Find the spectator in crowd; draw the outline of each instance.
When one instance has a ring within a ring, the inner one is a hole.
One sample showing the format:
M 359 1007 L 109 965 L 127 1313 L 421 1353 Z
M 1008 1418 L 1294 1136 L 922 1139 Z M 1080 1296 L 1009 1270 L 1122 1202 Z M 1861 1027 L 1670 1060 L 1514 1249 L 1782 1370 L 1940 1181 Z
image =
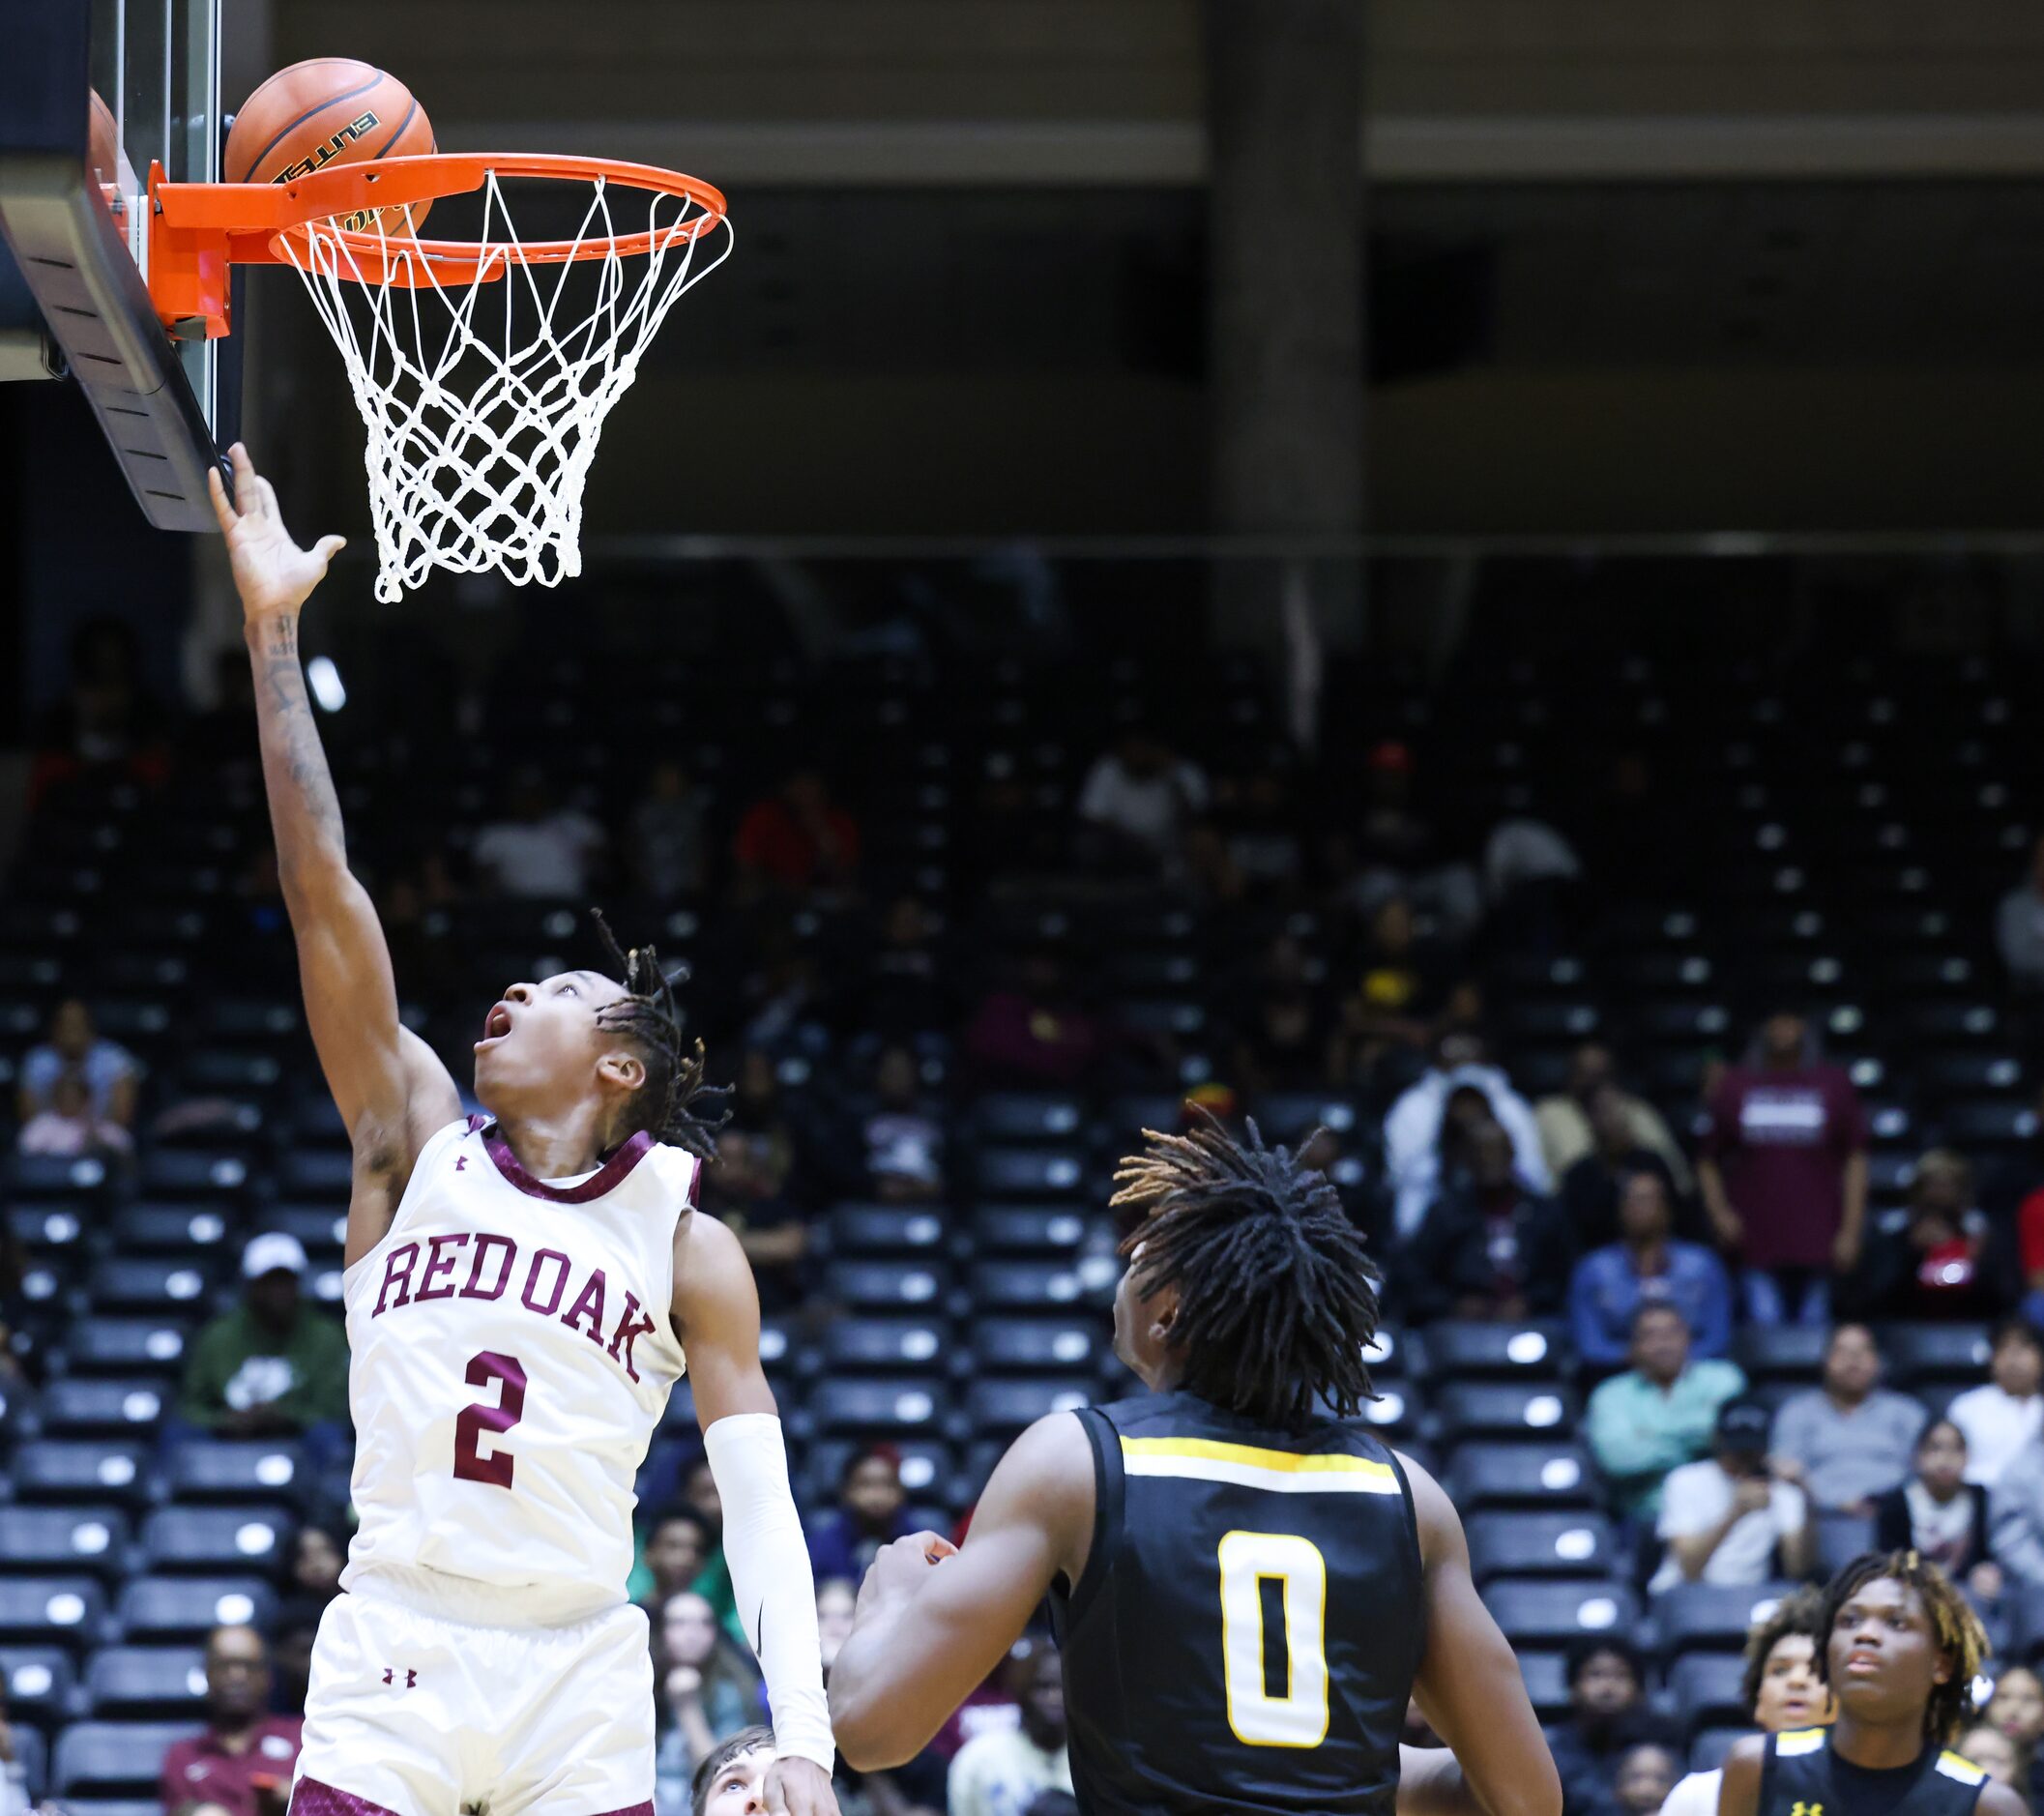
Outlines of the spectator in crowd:
M 1663 1483 L 1670 1471 L 1700 1456 L 1709 1447 L 1720 1407 L 1745 1391 L 1744 1375 L 1727 1360 L 1691 1360 L 1692 1333 L 1682 1313 L 1668 1302 L 1645 1301 L 1633 1314 L 1629 1343 L 1630 1369 L 1602 1382 L 1591 1395 L 1587 1416 L 1587 1439 L 1623 1514 L 1651 1519 L 1661 1511 Z
M 916 1529 L 906 1510 L 906 1493 L 901 1480 L 899 1453 L 891 1446 L 876 1445 L 856 1452 L 848 1461 L 841 1479 L 838 1508 L 818 1522 L 808 1536 L 812 1567 L 818 1578 L 836 1576 L 860 1582 L 880 1549 Z
M 1436 923 L 1443 938 L 1459 944 L 1475 931 L 1482 917 L 1481 888 L 1473 865 L 1448 859 L 1435 829 L 1414 805 L 1415 763 L 1410 747 L 1394 740 L 1376 745 L 1364 761 L 1361 810 L 1353 834 L 1331 840 L 1329 858 L 1337 896 L 1356 914 L 1368 917 L 1387 894 L 1404 894 Z
M 1323 996 L 1301 979 L 1274 979 L 1253 992 L 1236 1027 L 1233 1057 L 1235 1083 L 1252 1098 L 1277 1092 L 1309 1091 L 1325 1086 L 1329 1076 L 1329 1025 L 1323 1007 Z
M 166 718 L 160 703 L 142 683 L 134 629 L 119 619 L 102 614 L 80 625 L 71 640 L 71 677 L 64 697 L 38 715 L 29 732 L 37 753 L 28 785 L 28 803 L 33 811 L 49 790 L 82 776 L 97 772 L 156 788 L 166 778 L 169 768 Z
M 57 1083 L 69 1072 L 82 1075 L 90 1095 L 90 1111 L 95 1120 L 132 1128 L 141 1069 L 133 1056 L 116 1042 L 97 1035 L 87 1005 L 77 998 L 67 998 L 54 1009 L 45 1041 L 31 1048 L 21 1061 L 16 1119 L 24 1125 L 52 1103 Z
M 1633 1124 L 1625 1109 L 1625 1095 L 1609 1081 L 1592 1089 L 1589 1111 L 1593 1146 L 1559 1176 L 1559 1195 L 1579 1244 L 1592 1249 L 1617 1240 L 1620 1198 L 1629 1182 L 1642 1172 L 1658 1176 L 1663 1184 L 1673 1218 L 1675 1178 L 1658 1153 L 1638 1143 Z
M 1366 1088 L 1374 1082 L 1377 1066 L 1387 1055 L 1417 1057 L 1431 1038 L 1451 979 L 1442 952 L 1420 940 L 1412 903 L 1404 894 L 1386 894 L 1368 917 L 1363 946 L 1355 970 L 1356 986 L 1343 998 L 1331 1063 L 1335 1078 Z
M 1713 1456 L 1677 1467 L 1667 1477 L 1655 1532 L 1668 1548 L 1649 1589 L 1655 1594 L 1686 1581 L 1733 1586 L 1756 1586 L 1776 1574 L 1803 1577 L 1815 1560 L 1815 1533 L 1807 1498 L 1799 1487 L 1771 1474 L 1766 1454 L 1770 1421 L 1766 1407 L 1752 1400 L 1735 1399 L 1719 1409 Z
M 1722 1357 L 1730 1347 L 1732 1301 L 1730 1281 L 1720 1259 L 1707 1247 L 1673 1238 L 1673 1212 L 1664 1172 L 1643 1169 L 1627 1175 L 1618 1204 L 1619 1240 L 1587 1254 L 1576 1264 L 1569 1292 L 1571 1325 L 1580 1359 L 1601 1367 L 1626 1361 L 1633 1314 L 1643 1303 L 1665 1302 L 1677 1307 L 1692 1332 L 1691 1354 L 1704 1359 Z
M 1564 1816 L 1586 1816 L 1604 1807 L 1615 1794 L 1620 1764 L 1627 1748 L 1642 1743 L 1668 1743 L 1679 1738 L 1676 1724 L 1652 1713 L 1647 1703 L 1644 1658 L 1630 1639 L 1614 1632 L 1584 1632 L 1570 1642 L 1564 1658 L 1571 1712 L 1565 1720 L 1546 1727 L 1545 1737 L 1562 1783 Z
M 1024 1816 L 1039 1792 L 1073 1790 L 1066 1745 L 1066 1723 L 1061 1664 L 1055 1648 L 1044 1642 L 1031 1651 L 1017 1728 L 984 1732 L 964 1743 L 951 1760 L 948 1784 L 949 1816 Z
M 739 822 L 734 850 L 741 895 L 775 889 L 796 894 L 846 891 L 856 884 L 861 848 L 861 829 L 853 815 L 833 801 L 820 769 L 803 763 L 790 770 L 777 791 L 750 805 Z
M 348 1346 L 340 1324 L 301 1297 L 301 1280 L 307 1264 L 303 1245 L 288 1233 L 271 1232 L 255 1236 L 243 1250 L 243 1304 L 208 1322 L 194 1340 L 184 1383 L 180 1413 L 185 1420 L 219 1437 L 322 1434 L 336 1441 L 347 1419 Z
M 1386 1160 L 1394 1195 L 1394 1223 L 1401 1238 L 1416 1231 L 1442 1188 L 1442 1131 L 1451 1101 L 1459 1092 L 1482 1097 L 1493 1119 L 1511 1139 L 1517 1175 L 1529 1192 L 1547 1194 L 1551 1184 L 1539 1145 L 1532 1110 L 1499 1068 L 1485 1064 L 1481 1040 L 1459 1031 L 1439 1040 L 1431 1069 L 1393 1103 L 1385 1121 Z
M 1988 1493 L 1980 1484 L 1966 1481 L 1967 1448 L 1964 1434 L 1950 1420 L 1941 1418 L 1925 1423 L 1915 1442 L 1913 1471 L 1908 1480 L 1875 1499 L 1875 1545 L 1882 1551 L 1913 1549 L 1977 1596 L 1991 1600 L 2002 1592 L 2002 1570 L 1989 1556 L 1990 1508 Z
M 766 1809 L 766 1778 L 775 1757 L 773 1729 L 764 1725 L 750 1725 L 721 1743 L 697 1768 L 692 1779 L 678 1784 L 657 1777 L 654 1806 L 657 1816 L 763 1816 Z
M 908 1047 L 896 1044 L 882 1050 L 875 1070 L 875 1109 L 864 1121 L 864 1153 L 868 1187 L 875 1198 L 888 1203 L 929 1202 L 943 1197 L 946 1186 L 943 1128 L 923 1104 L 917 1058 Z
M 2007 1786 L 2029 1801 L 2029 1786 L 2023 1782 L 2018 1754 L 2013 1744 L 2003 1733 L 1985 1721 L 1979 1721 L 1960 1733 L 1955 1751 L 1984 1772 L 1990 1781 Z
M 653 765 L 645 792 L 630 813 L 628 856 L 638 887 L 653 900 L 663 903 L 700 895 L 706 884 L 705 802 L 682 763 L 669 758 Z
M 2044 1794 L 2044 1682 L 2035 1670 L 2024 1665 L 2013 1665 L 2000 1673 L 1983 1718 L 2010 1743 L 2015 1756 L 2015 1788 L 2029 1800 L 2032 1808 L 2044 1807 L 2038 1801 Z
M 559 804 L 541 770 L 529 764 L 516 772 L 507 795 L 505 815 L 480 829 L 470 852 L 476 869 L 501 894 L 519 898 L 586 900 L 608 845 L 604 830 L 592 816 Z
M 1968 1479 L 1993 1487 L 2011 1459 L 2044 1430 L 2044 1331 L 2021 1318 L 2007 1318 L 1997 1326 L 1993 1335 L 1988 1383 L 1958 1394 L 1947 1406 L 1947 1415 L 1966 1436 L 1969 1451 Z
M 656 1750 L 657 1806 L 674 1802 L 700 1764 L 724 1741 L 760 1718 L 760 1682 L 749 1660 L 720 1629 L 709 1600 L 689 1590 L 670 1597 L 661 1607 L 656 1659 L 658 1697 Z M 664 1800 L 657 1786 L 662 1782 L 668 1788 Z
M 902 1040 L 935 1030 L 949 1029 L 955 1017 L 934 917 L 914 894 L 897 895 L 881 918 L 879 939 L 871 953 L 856 1024 L 884 1040 Z
M 1592 1103 L 1607 1087 L 1618 1094 L 1613 1108 L 1617 1126 L 1625 1131 L 1609 1144 L 1626 1154 L 1650 1153 L 1666 1167 L 1678 1197 L 1687 1195 L 1692 1184 L 1687 1160 L 1662 1116 L 1649 1101 L 1623 1089 L 1609 1046 L 1588 1041 L 1573 1053 L 1564 1092 L 1541 1098 L 1535 1108 L 1535 1120 L 1544 1157 L 1553 1176 L 1559 1180 L 1599 1145 L 1591 1116 Z
M 1496 1122 L 1485 1122 L 1470 1133 L 1468 1171 L 1450 1182 L 1407 1245 L 1405 1304 L 1416 1323 L 1443 1316 L 1486 1320 L 1516 1320 L 1556 1315 L 1564 1305 L 1573 1252 L 1565 1220 L 1553 1200 L 1528 1193 L 1516 1175 L 1511 1138 Z
M 230 1816 L 281 1816 L 287 1802 L 301 1743 L 302 1720 L 268 1714 L 271 1685 L 268 1652 L 262 1636 L 247 1626 L 226 1626 L 214 1629 L 205 1651 L 205 1729 L 199 1735 L 173 1743 L 163 1754 L 160 1782 L 163 1816 L 173 1816 L 194 1803 L 217 1805 Z
M 1674 1787 L 1679 1771 L 1678 1748 L 1655 1743 L 1639 1743 L 1627 1748 L 1619 1762 L 1611 1806 L 1624 1816 L 1657 1816 Z
M 680 1500 L 675 1510 L 691 1518 L 706 1547 L 699 1572 L 685 1586 L 705 1596 L 717 1612 L 726 1633 L 739 1645 L 750 1644 L 739 1615 L 728 1565 L 722 1542 L 722 1506 L 713 1471 L 706 1457 L 698 1456 L 683 1471 Z M 644 1578 L 649 1584 L 654 1577 L 649 1555 Z M 631 1584 L 645 1599 L 639 1577 L 635 1574 Z M 677 1535 L 670 1535 L 670 1542 L 688 1543 Z M 649 1534 L 649 1552 L 654 1534 Z
M 651 1614 L 657 1614 L 674 1596 L 692 1590 L 702 1594 L 699 1584 L 711 1561 L 714 1542 L 710 1521 L 696 1508 L 684 1505 L 670 1508 L 652 1523 L 644 1547 L 644 1564 L 651 1580 L 649 1589 L 639 1598 Z
M 115 1163 L 125 1162 L 132 1154 L 133 1142 L 129 1130 L 117 1122 L 94 1114 L 91 1090 L 82 1071 L 72 1068 L 57 1078 L 50 1091 L 46 1105 L 21 1126 L 16 1144 L 21 1155 L 65 1157 L 97 1157 Z
M 7 1713 L 5 1678 L 0 1678 L 0 1816 L 31 1816 L 25 1780 L 15 1780 L 7 1768 L 20 1768 L 25 1772 L 20 1749 Z
M 2044 1437 L 2030 1439 L 2006 1465 L 1989 1495 L 1989 1549 L 1997 1566 L 2030 1589 L 2044 1588 Z
M 1822 1636 L 1822 1596 L 1812 1588 L 1783 1597 L 1748 1632 L 1742 1693 L 1753 1726 L 1771 1734 L 1821 1726 L 1829 1719 L 1829 1695 L 1818 1666 L 1817 1648 Z M 1663 1816 L 1716 1816 L 1722 1786 L 1722 1769 L 1689 1774 L 1677 1785 L 1662 1807 Z
M 842 1816 L 914 1816 L 943 1810 L 949 1759 L 931 1748 L 892 1772 L 858 1773 L 838 1759 L 833 1784 Z M 852 1630 L 856 1611 L 857 1584 L 845 1578 L 822 1578 L 817 1581 L 815 1601 L 820 1654 L 826 1685 L 838 1651 Z
M 786 1112 L 774 1062 L 764 1050 L 750 1046 L 742 1055 L 733 1103 L 733 1121 L 717 1136 L 717 1163 L 703 1170 L 703 1206 L 736 1233 L 753 1269 L 765 1306 L 778 1311 L 794 1303 L 801 1295 L 803 1266 L 808 1251 L 809 1234 L 803 1201 L 807 1195 L 794 1128 Z
M 2027 1321 L 2044 1330 L 2044 1185 L 2029 1191 L 2022 1198 L 2017 1215 L 2017 1240 L 2022 1297 L 2020 1311 Z M 2040 1127 L 2044 1127 L 2044 1102 L 2040 1102 Z
M 1153 873 L 1173 868 L 1182 858 L 1189 829 L 1207 810 L 1210 795 L 1208 779 L 1198 766 L 1179 757 L 1164 741 L 1146 728 L 1132 725 L 1095 762 L 1083 782 L 1077 801 L 1080 856 L 1091 868 Z
M 1496 823 L 1485 841 L 1482 871 L 1490 936 L 1500 943 L 1526 950 L 1554 951 L 1564 942 L 1584 866 L 1565 836 L 1552 823 L 1526 813 L 1514 813 Z
M 1970 1321 L 1992 1316 L 2004 1302 L 1983 1260 L 1990 1233 L 1987 1218 L 1975 1206 L 1971 1168 L 1963 1157 L 1947 1149 L 1931 1150 L 1918 1160 L 1911 1184 L 1906 1220 L 1896 1229 L 1877 1228 L 1868 1242 L 1862 1275 L 1854 1293 L 1868 1317 L 1896 1321 Z
M 1804 1488 L 1821 1511 L 1872 1513 L 1877 1498 L 1900 1488 L 1908 1478 L 1927 1415 L 1920 1401 L 1881 1388 L 1882 1360 L 1872 1332 L 1864 1325 L 1847 1322 L 1834 1328 L 1825 1348 L 1821 1388 L 1796 1394 L 1781 1407 L 1774 1421 L 1771 1465 L 1777 1478 Z
M 1998 910 L 1996 923 L 1997 944 L 2012 983 L 2029 989 L 2044 988 L 2044 837 L 2033 846 L 2028 878 L 2003 895 Z
M 1858 1098 L 1843 1069 L 1817 1062 L 1813 1036 L 1801 1016 L 1782 1011 L 1767 1019 L 1744 1065 L 1727 1069 L 1710 1102 L 1697 1170 L 1706 1208 L 1720 1244 L 1742 1260 L 1741 1288 L 1749 1320 L 1766 1325 L 1827 1322 L 1831 1273 L 1849 1274 L 1860 1261 L 1867 1206 L 1867 1125 Z
M 315 1627 L 327 1605 L 341 1592 L 339 1579 L 345 1563 L 345 1543 L 331 1527 L 314 1519 L 300 1527 L 293 1540 L 285 1594 L 278 1607 L 277 1629 L 293 1626 Z
M 990 992 L 979 1005 L 965 1037 L 966 1047 L 984 1084 L 1024 1089 L 1073 1087 L 1084 1082 L 1099 1058 L 1105 1036 L 1098 1022 L 1080 1005 L 1062 959 L 1046 948 L 1026 955 L 1012 967 L 1010 981 Z

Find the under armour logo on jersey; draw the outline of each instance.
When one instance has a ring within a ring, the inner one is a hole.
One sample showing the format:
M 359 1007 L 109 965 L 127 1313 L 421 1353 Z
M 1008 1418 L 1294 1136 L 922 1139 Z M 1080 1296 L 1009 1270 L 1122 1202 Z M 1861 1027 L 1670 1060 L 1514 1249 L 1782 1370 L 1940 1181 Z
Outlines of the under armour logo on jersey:
M 465 1170 L 467 1156 L 458 1156 L 455 1160 L 454 1171 L 459 1172 Z
M 1797 1801 L 1793 1805 L 1791 1816 L 1824 1816 L 1824 1806 L 1822 1802 L 1812 1803 Z
M 412 1668 L 405 1671 L 405 1682 L 403 1687 L 408 1689 L 416 1685 L 418 1672 Z M 386 1668 L 382 1681 L 387 1685 L 394 1684 L 394 1668 Z M 1821 1807 L 1814 1816 L 1822 1816 Z

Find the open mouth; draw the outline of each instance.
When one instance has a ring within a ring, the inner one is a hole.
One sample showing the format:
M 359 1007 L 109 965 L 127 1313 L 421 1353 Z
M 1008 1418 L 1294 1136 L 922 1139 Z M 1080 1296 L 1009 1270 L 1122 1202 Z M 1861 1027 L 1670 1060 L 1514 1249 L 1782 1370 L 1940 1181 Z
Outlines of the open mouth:
M 1881 1661 L 1877 1654 L 1863 1650 L 1854 1650 L 1849 1654 L 1846 1662 L 1846 1670 L 1852 1673 L 1866 1674 L 1878 1669 Z
M 511 1016 L 508 1006 L 500 1001 L 491 1010 L 486 1017 L 482 1037 L 476 1044 L 480 1047 L 504 1038 L 511 1030 Z

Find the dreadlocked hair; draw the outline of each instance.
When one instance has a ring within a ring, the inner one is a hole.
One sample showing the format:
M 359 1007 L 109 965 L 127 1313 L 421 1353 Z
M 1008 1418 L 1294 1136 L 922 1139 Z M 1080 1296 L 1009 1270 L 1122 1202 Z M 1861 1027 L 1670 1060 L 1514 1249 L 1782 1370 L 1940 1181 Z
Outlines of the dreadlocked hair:
M 1308 1426 L 1321 1400 L 1342 1417 L 1354 1417 L 1373 1394 L 1363 1353 L 1377 1335 L 1379 1274 L 1328 1177 L 1299 1163 L 1318 1129 L 1296 1151 L 1267 1148 L 1253 1121 L 1240 1143 L 1209 1113 L 1199 1109 L 1190 1130 L 1177 1135 L 1145 1130 L 1146 1150 L 1122 1161 L 1112 1207 L 1132 1211 L 1139 1219 L 1120 1246 L 1124 1257 L 1135 1257 L 1133 1285 L 1145 1296 L 1168 1284 L 1180 1295 L 1170 1339 L 1183 1354 L 1184 1390 L 1265 1426 L 1299 1434 Z
M 680 1013 L 673 993 L 673 981 L 663 970 L 652 945 L 622 950 L 599 908 L 591 913 L 608 955 L 624 982 L 627 995 L 598 1011 L 599 1028 L 624 1036 L 637 1047 L 646 1069 L 646 1079 L 630 1101 L 619 1131 L 619 1140 L 644 1129 L 659 1142 L 677 1146 L 706 1161 L 715 1159 L 716 1134 L 730 1119 L 728 1089 L 704 1083 L 705 1048 L 700 1039 L 685 1051 Z
M 1756 1708 L 1771 1652 L 1781 1639 L 1802 1635 L 1812 1640 L 1813 1654 L 1821 1656 L 1827 1628 L 1823 1626 L 1823 1596 L 1815 1588 L 1803 1588 L 1782 1597 L 1767 1617 L 1751 1626 L 1744 1650 L 1743 1703 L 1750 1716 Z
M 1889 1577 L 1915 1591 L 1931 1622 L 1935 1643 L 1951 1662 L 1949 1681 L 1933 1685 L 1925 1710 L 1924 1732 L 1928 1740 L 1949 1745 L 1971 1710 L 1971 1685 L 1991 1647 L 1981 1622 L 1943 1570 L 1913 1549 L 1864 1554 L 1842 1568 L 1824 1592 L 1821 1634 L 1815 1651 L 1819 1677 L 1828 1684 L 1828 1642 L 1844 1605 L 1871 1581 Z

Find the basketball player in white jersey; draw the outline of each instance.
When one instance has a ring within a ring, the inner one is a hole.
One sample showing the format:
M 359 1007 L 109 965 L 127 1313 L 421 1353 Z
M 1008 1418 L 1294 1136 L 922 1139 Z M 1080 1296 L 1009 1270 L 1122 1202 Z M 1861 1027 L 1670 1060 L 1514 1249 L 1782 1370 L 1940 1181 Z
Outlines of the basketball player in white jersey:
M 792 1496 L 775 1402 L 760 1368 L 757 1289 L 735 1237 L 691 1210 L 717 1119 L 705 1118 L 701 1051 L 683 1052 L 670 993 L 650 950 L 619 954 L 622 981 L 583 970 L 509 987 L 476 1041 L 476 1094 L 489 1113 L 465 1119 L 453 1081 L 430 1049 L 401 1025 L 388 949 L 368 895 L 348 870 L 338 805 L 301 676 L 296 621 L 341 539 L 300 549 L 282 526 L 274 491 L 235 447 L 236 505 L 212 482 L 254 666 L 264 777 L 310 1031 L 354 1150 L 344 1281 L 359 1532 L 314 1647 L 294 1816 L 652 1816 L 655 1715 L 647 1619 L 627 1600 L 634 1476 L 686 1362 L 720 1496 L 733 1588 L 763 1668 L 776 1727 L 766 1806 L 795 1816 L 836 1816 L 809 1563 Z

